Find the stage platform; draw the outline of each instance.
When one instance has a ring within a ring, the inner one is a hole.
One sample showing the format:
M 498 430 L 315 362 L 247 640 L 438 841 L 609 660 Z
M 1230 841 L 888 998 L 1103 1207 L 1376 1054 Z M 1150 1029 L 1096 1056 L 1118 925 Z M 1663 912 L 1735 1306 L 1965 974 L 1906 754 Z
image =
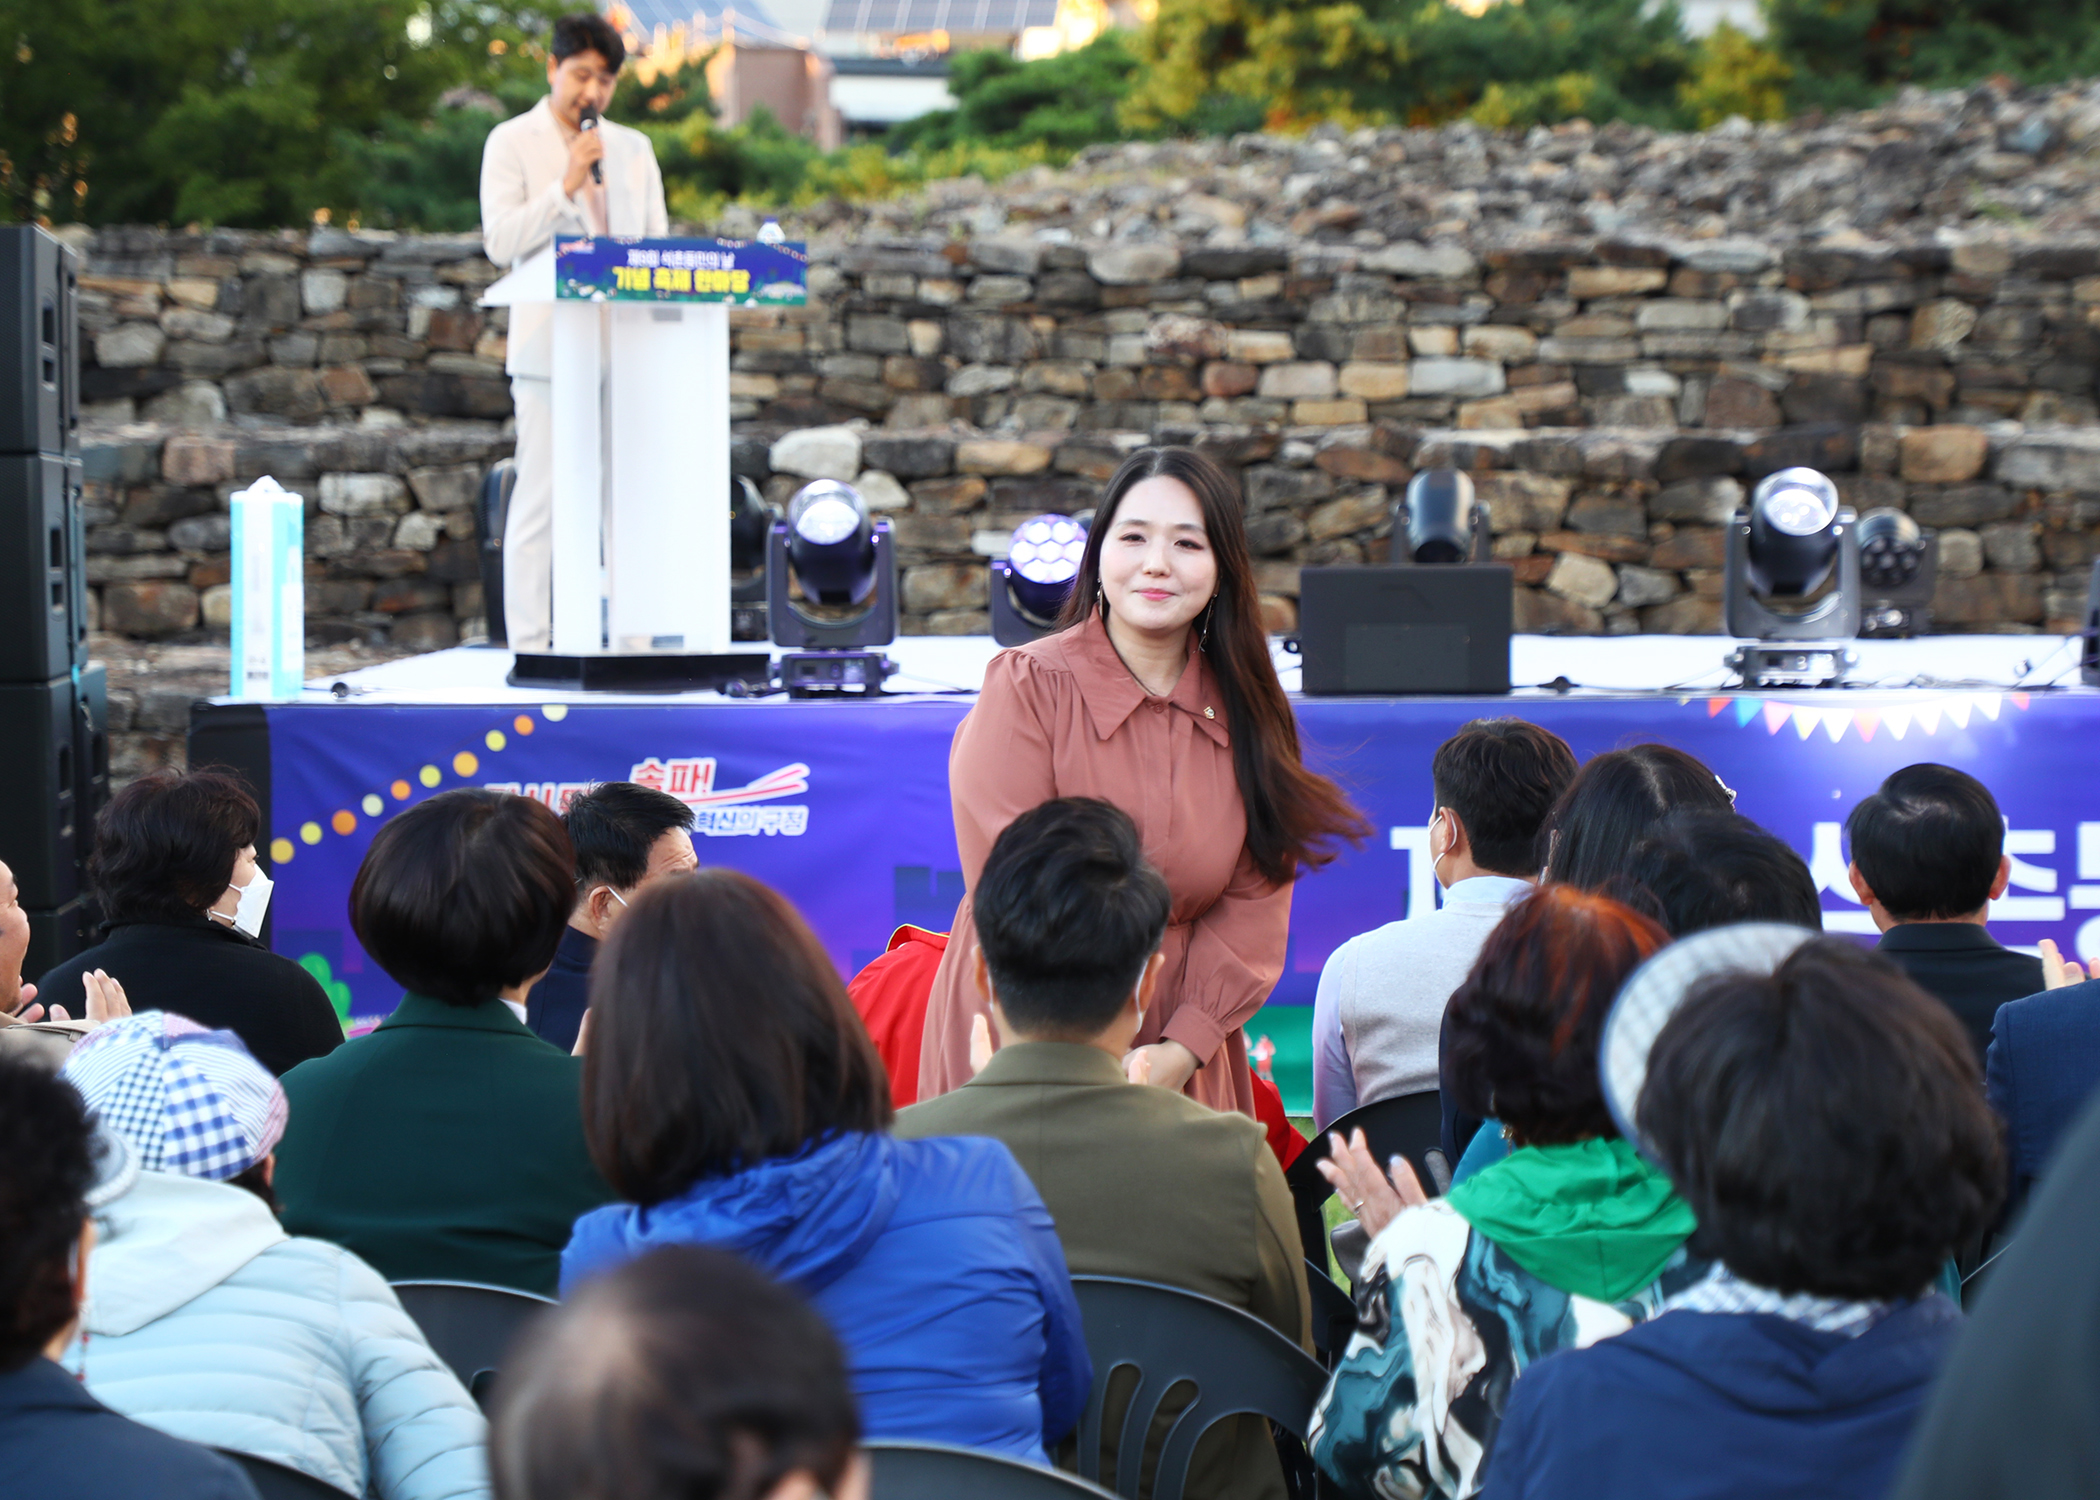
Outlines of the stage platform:
M 784 890 L 810 918 L 843 973 L 878 954 L 899 922 L 946 928 L 961 893 L 945 777 L 948 744 L 996 647 L 986 638 L 908 637 L 888 649 L 900 668 L 890 695 L 870 701 L 733 700 L 711 692 L 644 696 L 517 690 L 506 685 L 507 651 L 461 647 L 311 683 L 296 703 L 198 705 L 191 726 L 191 764 L 236 764 L 264 794 L 274 879 L 271 945 L 317 973 L 347 1017 L 367 1025 L 391 1010 L 400 990 L 365 959 L 347 925 L 346 892 L 372 832 L 392 813 L 448 786 L 503 786 L 555 805 L 592 781 L 627 778 L 656 783 L 694 806 L 703 860 L 742 868 Z M 1738 795 L 1738 808 L 1795 844 L 1812 864 L 1832 930 L 1872 932 L 1844 877 L 1843 815 L 1893 768 L 1925 759 L 1969 769 L 1993 788 L 2008 818 L 2014 884 L 1993 915 L 2001 940 L 2027 947 L 2047 936 L 2087 957 L 2100 956 L 2100 694 L 2077 686 L 2075 637 L 1949 636 L 1860 644 L 1855 687 L 1746 694 L 1725 690 L 1728 640 L 1692 637 L 1516 638 L 1507 698 L 1295 698 L 1309 757 L 1345 784 L 1379 832 L 1299 885 L 1284 976 L 1248 1033 L 1296 1111 L 1310 1110 L 1309 1015 L 1322 963 L 1346 938 L 1435 901 L 1426 843 L 1430 754 L 1462 722 L 1482 715 L 1517 714 L 1563 734 L 1579 755 L 1652 739 L 1701 756 Z M 1295 658 L 1278 654 L 1288 688 L 1296 685 Z

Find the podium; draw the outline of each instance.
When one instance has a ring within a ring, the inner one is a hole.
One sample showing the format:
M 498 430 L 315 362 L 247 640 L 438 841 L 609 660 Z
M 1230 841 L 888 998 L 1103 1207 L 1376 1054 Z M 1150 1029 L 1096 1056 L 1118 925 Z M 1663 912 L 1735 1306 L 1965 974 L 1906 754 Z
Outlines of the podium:
M 513 683 L 632 690 L 673 690 L 767 679 L 769 655 L 731 650 L 729 307 L 798 305 L 806 300 L 806 254 L 800 245 L 730 241 L 560 236 L 485 290 L 482 306 L 550 305 L 552 328 L 552 649 L 517 655 Z

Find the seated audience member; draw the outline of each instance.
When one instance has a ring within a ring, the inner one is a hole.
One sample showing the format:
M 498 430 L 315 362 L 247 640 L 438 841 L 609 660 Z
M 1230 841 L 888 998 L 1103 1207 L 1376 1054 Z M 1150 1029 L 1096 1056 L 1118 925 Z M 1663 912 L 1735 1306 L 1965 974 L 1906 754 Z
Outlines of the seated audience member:
M 2077 961 L 2062 958 L 2051 939 L 2042 941 L 2045 991 L 2000 1005 L 1994 1018 L 1992 1039 L 1986 1057 L 1986 1091 L 1992 1107 L 2006 1126 L 2011 1207 L 2023 1203 L 2100 1081 L 2100 961 L 2095 962 L 2090 980 Z
M 592 1157 L 625 1203 L 583 1215 L 562 1257 L 563 1293 L 659 1244 L 699 1243 L 736 1251 L 811 1298 L 844 1343 L 870 1436 L 954 1443 L 1036 1462 L 1077 1424 L 1093 1379 L 1076 1304 L 1053 1222 L 1007 1147 L 986 1139 L 896 1140 L 883 1070 L 824 948 L 784 897 L 737 871 L 711 869 L 659 882 L 637 896 L 602 950 L 592 983 L 593 1012 L 584 1062 L 583 1113 Z
M 91 1216 L 138 1168 L 123 1143 L 93 1133 L 75 1089 L 32 1061 L 0 1057 L 0 1262 L 0 1491 L 16 1500 L 256 1500 L 254 1486 L 231 1460 L 115 1414 L 93 1396 L 56 1357 L 75 1343 L 75 1330 L 91 1272 L 95 1228 Z
M 843 1355 L 829 1326 L 806 1302 L 734 1255 L 694 1245 L 660 1247 L 595 1280 L 529 1328 L 507 1360 L 492 1427 L 491 1462 L 501 1500 L 868 1500 L 869 1475 Z
M 91 1394 L 125 1415 L 177 1437 L 294 1467 L 340 1490 L 383 1500 L 448 1500 L 486 1496 L 485 1425 L 480 1410 L 374 1270 L 335 1244 L 286 1236 L 272 1210 L 273 1149 L 285 1125 L 285 1091 L 230 1032 L 207 1030 L 184 1018 L 150 1010 L 100 1027 L 77 1046 L 63 1070 L 104 1129 L 124 1138 L 142 1168 L 133 1186 L 102 1208 L 80 1341 L 62 1360 L 83 1375 Z
M 1747 922 L 1775 923 L 1821 930 L 1820 896 L 1806 864 L 1793 848 L 1741 815 L 1729 812 L 1699 811 L 1672 814 L 1656 824 L 1631 853 L 1624 877 L 1607 883 L 1607 891 L 1654 915 L 1673 936 L 1682 937 L 1707 929 Z M 1509 1152 L 1499 1129 L 1479 1130 L 1453 1169 L 1453 1182 L 1462 1182 Z
M 235 777 L 223 771 L 152 772 L 116 793 L 98 819 L 88 873 L 109 930 L 104 940 L 41 976 L 36 999 L 46 1007 L 63 1006 L 74 1018 L 84 1014 L 83 973 L 101 970 L 120 982 L 137 1010 L 159 1009 L 237 1033 L 258 1062 L 277 1074 L 335 1049 L 343 1040 L 342 1022 L 318 982 L 301 966 L 268 950 L 259 939 L 272 885 L 254 857 L 262 821 L 256 803 Z
M 1680 812 L 1732 812 L 1734 795 L 1706 765 L 1682 751 L 1656 743 L 1602 753 L 1585 762 L 1548 814 L 1539 835 L 1540 879 L 1606 895 L 1622 880 L 1635 848 L 1663 819 Z M 1439 1086 L 1442 1094 L 1443 1146 L 1447 1161 L 1456 1167 L 1479 1131 L 1481 1121 L 1460 1109 L 1450 1069 L 1448 1025 L 1439 1049 Z
M 1923 1412 L 1893 1496 L 1898 1500 L 2090 1500 L 2100 1466 L 2100 1323 L 2100 1182 L 2100 1107 L 2088 1106 L 2065 1137 L 2021 1220 L 2020 1228 L 1993 1267 Z
M 905 923 L 894 930 L 884 952 L 865 965 L 848 983 L 848 995 L 867 1030 L 888 1075 L 894 1107 L 901 1109 L 917 1101 L 919 1064 L 929 997 L 949 936 Z
M 1371 1159 L 1360 1132 L 1321 1166 L 1373 1237 L 1357 1280 L 1360 1321 L 1314 1414 L 1312 1454 L 1323 1475 L 1345 1496 L 1464 1496 L 1478 1490 L 1510 1384 L 1546 1356 L 1617 1334 L 1653 1315 L 1666 1298 L 1701 1278 L 1708 1267 L 1686 1250 L 1694 1216 L 1664 1178 L 1622 1138 L 1602 1095 L 1597 1054 L 1604 1015 L 1625 977 L 1668 940 L 1657 925 L 1609 898 L 1550 884 L 1514 905 L 1449 1003 L 1449 1063 L 1468 1111 L 1498 1114 L 1516 1146 L 1511 1155 L 1430 1202 L 1403 1161 L 1390 1182 Z
M 2004 894 L 2012 866 L 2003 849 L 2005 823 L 1991 794 L 1978 780 L 1950 767 L 1925 763 L 1900 769 L 1853 809 L 1847 820 L 1852 888 L 1882 933 L 1877 950 L 1953 1011 L 1970 1035 L 1979 1067 L 1989 1047 L 1993 1018 L 2002 1003 L 2040 992 L 2045 987 L 2040 959 L 2003 948 L 1985 929 L 1989 902 Z
M 1429 825 L 1431 872 L 1444 893 L 1441 906 L 1356 936 L 1334 951 L 1322 969 L 1313 1016 L 1315 1122 L 1322 1129 L 1357 1106 L 1438 1088 L 1438 1041 L 1445 1006 L 1510 901 L 1530 889 L 1540 867 L 1535 852 L 1540 826 L 1578 769 L 1572 751 L 1558 736 L 1520 719 L 1473 720 L 1437 749 L 1431 767 L 1435 804 Z
M 1618 1336 L 1538 1362 L 1516 1382 L 1488 1468 L 1486 1500 L 1601 1500 L 1885 1494 L 1962 1316 L 1932 1285 L 1947 1256 L 1990 1222 L 2003 1185 L 2000 1145 L 1959 1024 L 1937 1003 L 1886 964 L 1840 939 L 1808 938 L 1775 968 L 1709 970 L 1654 1036 L 1644 1081 L 1613 1092 L 1698 1218 L 1694 1248 L 1718 1261 L 1710 1277 L 1670 1300 L 1658 1316 Z M 1718 949 L 1749 928 L 1692 939 Z
M 577 857 L 575 903 L 552 963 L 527 999 L 527 1024 L 534 1033 L 565 1052 L 575 1047 L 588 1002 L 588 979 L 599 945 L 639 888 L 664 875 L 688 873 L 698 867 L 690 832 L 695 819 L 691 807 L 664 792 L 625 781 L 600 783 L 570 803 L 561 818 Z
M 1072 1272 L 1166 1283 L 1248 1310 L 1310 1352 L 1308 1288 L 1291 1195 L 1260 1125 L 1236 1113 L 1218 1113 L 1174 1091 L 1131 1085 L 1123 1070 L 1162 960 L 1157 950 L 1172 906 L 1165 880 L 1145 862 L 1136 826 L 1125 813 L 1103 800 L 1070 798 L 1048 801 L 1009 823 L 993 846 L 972 894 L 978 938 L 977 983 L 989 1003 L 1000 1047 L 969 1083 L 899 1114 L 898 1137 L 987 1136 L 1005 1143 L 1043 1196 Z M 1194 1458 L 1187 1487 L 1192 1500 L 1285 1495 L 1283 1476 L 1263 1418 L 1243 1417 L 1207 1436 Z
M 1643 893 L 1653 899 L 1660 922 L 1675 937 L 1743 922 L 1767 922 L 1822 930 L 1819 892 L 1806 863 L 1795 849 L 1747 818 L 1732 812 L 1703 811 L 1676 813 L 1658 822 L 1634 849 L 1624 871 L 1630 894 Z
M 580 1064 L 531 1034 L 504 1002 L 522 1004 L 551 959 L 574 901 L 574 862 L 566 834 L 552 812 L 533 799 L 492 790 L 458 788 L 396 813 L 375 835 L 351 887 L 351 925 L 368 957 L 408 992 L 377 1030 L 285 1076 L 291 1116 L 277 1155 L 276 1190 L 287 1231 L 338 1242 L 391 1280 L 461 1280 L 553 1293 L 560 1254 L 576 1216 L 613 1196 L 590 1162 L 579 1113 Z

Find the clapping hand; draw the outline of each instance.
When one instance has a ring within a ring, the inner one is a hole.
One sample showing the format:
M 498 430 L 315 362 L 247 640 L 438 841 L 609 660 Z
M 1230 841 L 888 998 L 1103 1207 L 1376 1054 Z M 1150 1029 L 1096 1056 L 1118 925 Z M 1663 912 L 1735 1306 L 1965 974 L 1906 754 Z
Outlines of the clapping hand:
M 85 998 L 84 1016 L 92 1028 L 132 1015 L 132 1011 L 121 984 L 101 969 L 83 973 L 82 981 Z M 53 1004 L 50 1008 L 50 1020 L 66 1021 L 71 1019 L 65 1007 Z
M 2095 960 L 2091 974 L 2077 960 L 2064 957 L 2053 940 L 2043 939 L 2039 945 L 2044 972 L 2045 988 L 2051 990 L 2082 982 L 2089 977 L 2100 977 L 2100 960 Z
M 1342 1197 L 1369 1236 L 1375 1237 L 1405 1209 L 1429 1202 L 1410 1163 L 1398 1154 L 1391 1159 L 1390 1174 L 1380 1169 L 1370 1149 L 1364 1131 L 1359 1127 L 1346 1142 L 1339 1133 L 1329 1132 L 1330 1154 L 1317 1163 L 1318 1170 Z

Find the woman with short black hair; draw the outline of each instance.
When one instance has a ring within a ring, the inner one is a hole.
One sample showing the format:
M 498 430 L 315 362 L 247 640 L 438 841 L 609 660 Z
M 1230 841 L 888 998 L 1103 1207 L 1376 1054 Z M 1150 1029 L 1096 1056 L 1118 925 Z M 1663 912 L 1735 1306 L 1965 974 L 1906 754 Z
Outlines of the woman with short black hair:
M 422 1279 L 477 1281 L 548 1294 L 556 1287 L 558 1256 L 576 1216 L 611 1196 L 583 1146 L 577 1060 L 533 1036 L 522 1020 L 526 998 L 551 961 L 573 902 L 574 860 L 569 838 L 552 812 L 533 799 L 488 789 L 457 789 L 429 798 L 381 825 L 352 884 L 351 926 L 371 959 L 408 992 L 377 1030 L 285 1075 L 291 1121 L 279 1150 L 276 1186 L 287 1231 L 341 1243 L 393 1280 Z
M 581 1217 L 561 1261 L 564 1293 L 658 1245 L 700 1243 L 736 1251 L 811 1298 L 844 1344 L 869 1436 L 959 1444 L 1038 1463 L 1076 1424 L 1091 1384 L 1091 1367 L 1061 1245 L 1041 1199 L 1004 1144 L 985 1138 L 893 1139 L 887 1078 L 829 957 L 801 917 L 780 894 L 736 871 L 709 869 L 652 883 L 612 931 L 593 971 L 582 1107 L 593 1160 L 626 1202 Z
M 1763 926 L 1716 929 L 1679 943 L 1626 987 L 1614 1011 L 1604 1073 L 1615 1114 L 1630 1118 L 1699 1218 L 1693 1246 L 1716 1261 L 1711 1276 L 1674 1296 L 1656 1318 L 1618 1337 L 1541 1363 L 1515 1384 L 1483 1493 L 1494 1500 L 1637 1495 L 1659 1499 L 1884 1494 L 1962 1316 L 1932 1283 L 1950 1255 L 1990 1223 L 2003 1191 L 2003 1151 L 1961 1026 L 1945 1008 L 1886 963 L 1840 939 Z
M 185 1016 L 209 1028 L 232 1030 L 263 1065 L 276 1075 L 336 1048 L 343 1040 L 342 1019 L 315 978 L 297 963 L 270 951 L 259 939 L 272 885 L 256 858 L 262 815 L 246 787 L 228 771 L 152 772 L 118 791 L 98 818 L 88 875 L 108 932 L 100 943 L 51 969 L 38 983 L 36 1001 L 78 1017 L 86 1012 L 82 975 L 101 971 L 121 983 L 135 1010 L 157 1009 Z

